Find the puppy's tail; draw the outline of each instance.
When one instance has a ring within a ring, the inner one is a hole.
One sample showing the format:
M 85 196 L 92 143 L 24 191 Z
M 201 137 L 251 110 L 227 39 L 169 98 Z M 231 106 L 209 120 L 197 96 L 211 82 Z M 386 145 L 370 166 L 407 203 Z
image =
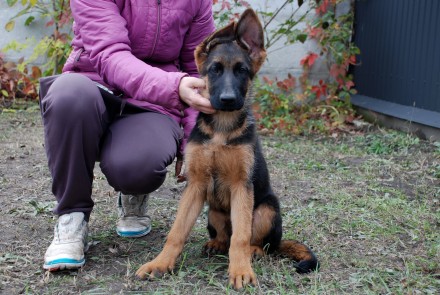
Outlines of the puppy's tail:
M 281 255 L 290 258 L 296 262 L 295 266 L 297 273 L 308 273 L 319 269 L 319 263 L 315 255 L 310 248 L 303 244 L 299 242 L 290 240 L 282 240 L 277 251 Z

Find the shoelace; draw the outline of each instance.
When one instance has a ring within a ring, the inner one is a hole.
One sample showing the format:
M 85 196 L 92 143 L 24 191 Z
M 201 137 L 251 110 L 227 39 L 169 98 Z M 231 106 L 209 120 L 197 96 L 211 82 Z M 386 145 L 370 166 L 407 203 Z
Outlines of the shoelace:
M 143 203 L 147 202 L 147 197 L 145 196 L 137 196 L 129 195 L 128 198 L 128 202 L 122 205 L 122 214 L 124 217 L 135 216 L 143 216 L 145 213 L 145 209 L 146 205 Z
M 57 223 L 55 229 L 55 233 L 54 237 L 57 242 L 59 242 L 63 241 L 67 239 L 72 239 L 70 238 L 75 237 L 82 227 L 84 221 L 74 227 L 72 225 L 73 219 L 70 219 L 69 221 L 65 223 L 60 227 L 60 222 Z

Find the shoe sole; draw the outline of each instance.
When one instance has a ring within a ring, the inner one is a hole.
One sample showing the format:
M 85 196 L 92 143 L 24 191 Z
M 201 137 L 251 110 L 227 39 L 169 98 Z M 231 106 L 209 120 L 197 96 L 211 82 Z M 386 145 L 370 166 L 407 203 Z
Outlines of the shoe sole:
M 150 233 L 151 229 L 151 227 L 150 227 L 145 230 L 141 231 L 122 231 L 116 230 L 117 234 L 122 237 L 131 238 L 135 238 L 144 236 Z
M 78 269 L 84 266 L 85 262 L 85 259 L 78 260 L 65 258 L 60 258 L 62 259 L 57 259 L 44 264 L 43 267 L 44 269 L 49 271 L 51 272 L 60 271 L 66 269 Z

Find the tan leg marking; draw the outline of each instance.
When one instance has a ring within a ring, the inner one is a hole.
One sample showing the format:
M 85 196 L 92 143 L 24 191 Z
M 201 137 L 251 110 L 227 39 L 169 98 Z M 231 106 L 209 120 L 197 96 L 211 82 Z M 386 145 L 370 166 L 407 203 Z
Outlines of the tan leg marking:
M 136 274 L 139 278 L 144 279 L 148 276 L 152 278 L 163 275 L 165 272 L 169 272 L 174 269 L 175 263 L 183 248 L 185 242 L 196 220 L 200 213 L 204 203 L 205 191 L 196 185 L 189 185 L 184 192 L 178 208 L 176 219 L 169 233 L 164 247 L 162 251 L 154 260 L 143 265 L 137 270 Z
M 232 230 L 231 245 L 229 251 L 229 282 L 234 288 L 239 289 L 248 284 L 256 284 L 257 279 L 251 265 L 251 251 L 250 244 L 252 228 L 253 193 L 253 189 L 247 189 L 239 183 L 231 188 L 231 216 Z
M 229 216 L 224 213 L 211 209 L 210 208 L 208 215 L 209 220 L 209 224 L 216 230 L 216 237 L 206 243 L 204 249 L 207 254 L 227 254 L 229 243 L 230 238 L 229 233 L 231 232 L 230 225 L 230 220 Z
M 275 217 L 276 213 L 272 207 L 265 205 L 261 205 L 257 207 L 253 214 L 253 219 L 252 232 L 251 245 L 256 246 L 263 248 L 264 247 L 263 242 L 264 238 L 268 235 L 271 230 L 273 226 L 273 220 Z

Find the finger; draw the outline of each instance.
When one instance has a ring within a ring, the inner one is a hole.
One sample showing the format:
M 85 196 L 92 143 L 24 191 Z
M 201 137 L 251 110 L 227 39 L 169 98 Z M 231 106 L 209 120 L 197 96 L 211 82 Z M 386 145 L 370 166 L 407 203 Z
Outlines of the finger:
M 190 91 L 187 91 L 185 95 L 181 95 L 181 99 L 185 102 L 190 106 L 199 111 L 203 113 L 210 114 L 212 114 L 216 112 L 215 110 L 212 106 L 209 99 L 206 98 L 201 95 L 192 89 L 188 88 L 186 89 Z
M 204 80 L 203 79 L 195 78 L 191 78 L 193 79 L 189 80 L 189 86 L 192 88 L 205 88 L 206 86 L 206 84 Z
M 198 94 L 195 94 L 194 98 L 193 96 L 195 108 L 204 113 L 208 114 L 212 114 L 216 112 L 216 111 L 212 106 L 209 100 Z
M 206 114 L 213 114 L 217 111 L 211 107 L 213 106 L 203 106 L 195 104 L 194 106 L 193 104 L 193 108 L 194 108 L 199 111 Z
M 211 106 L 211 103 L 209 99 L 196 92 L 194 92 L 192 96 L 191 94 L 191 99 L 196 103 L 200 104 L 202 106 Z
M 212 108 L 199 108 L 198 110 L 203 113 L 208 114 L 212 114 L 216 113 L 216 110 Z

